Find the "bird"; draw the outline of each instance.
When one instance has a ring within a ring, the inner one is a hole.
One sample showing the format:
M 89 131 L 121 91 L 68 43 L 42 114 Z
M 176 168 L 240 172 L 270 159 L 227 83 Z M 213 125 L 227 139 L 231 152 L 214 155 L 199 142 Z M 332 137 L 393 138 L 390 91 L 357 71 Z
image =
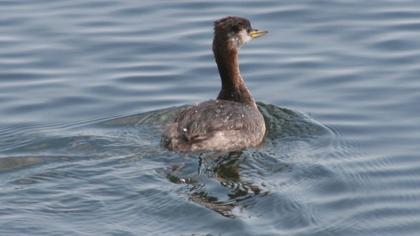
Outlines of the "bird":
M 262 36 L 268 33 L 268 31 L 255 29 L 251 27 L 250 21 L 246 18 L 235 16 L 229 16 L 214 21 L 214 34 L 212 48 L 219 73 L 221 81 L 221 89 L 216 99 L 202 102 L 198 104 L 191 106 L 180 112 L 164 131 L 161 138 L 162 145 L 169 150 L 181 152 L 226 151 L 239 151 L 248 148 L 254 148 L 260 146 L 264 138 L 266 131 L 266 125 L 263 116 L 259 110 L 255 101 L 250 91 L 246 86 L 243 78 L 240 72 L 238 54 L 241 47 L 251 40 Z

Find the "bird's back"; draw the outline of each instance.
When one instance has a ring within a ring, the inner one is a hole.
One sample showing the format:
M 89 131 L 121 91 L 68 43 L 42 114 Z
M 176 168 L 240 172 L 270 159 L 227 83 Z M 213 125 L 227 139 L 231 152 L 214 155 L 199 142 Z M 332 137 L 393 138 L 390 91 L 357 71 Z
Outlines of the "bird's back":
M 236 102 L 224 100 L 210 100 L 188 108 L 181 112 L 176 119 L 163 134 L 162 141 L 164 146 L 172 150 L 185 151 L 222 150 L 239 150 L 248 147 L 254 147 L 261 143 L 265 133 L 265 125 L 263 117 L 256 107 L 251 106 Z

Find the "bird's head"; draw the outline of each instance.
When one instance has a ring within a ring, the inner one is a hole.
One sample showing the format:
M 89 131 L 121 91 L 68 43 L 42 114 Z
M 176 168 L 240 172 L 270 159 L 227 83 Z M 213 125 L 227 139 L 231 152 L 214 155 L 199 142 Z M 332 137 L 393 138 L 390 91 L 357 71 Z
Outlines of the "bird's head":
M 227 43 L 229 47 L 238 48 L 245 44 L 251 40 L 262 36 L 268 33 L 268 31 L 258 30 L 252 28 L 249 20 L 241 17 L 229 16 L 230 17 L 225 17 L 218 20 L 214 22 L 214 42 Z

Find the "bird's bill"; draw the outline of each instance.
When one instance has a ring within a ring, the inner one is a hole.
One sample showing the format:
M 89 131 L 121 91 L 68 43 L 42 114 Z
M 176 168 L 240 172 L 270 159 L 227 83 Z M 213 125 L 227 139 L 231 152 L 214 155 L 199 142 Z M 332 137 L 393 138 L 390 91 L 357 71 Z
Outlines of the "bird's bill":
M 250 33 L 249 32 L 250 37 L 254 39 L 262 36 L 268 33 L 268 31 L 262 30 L 252 29 Z

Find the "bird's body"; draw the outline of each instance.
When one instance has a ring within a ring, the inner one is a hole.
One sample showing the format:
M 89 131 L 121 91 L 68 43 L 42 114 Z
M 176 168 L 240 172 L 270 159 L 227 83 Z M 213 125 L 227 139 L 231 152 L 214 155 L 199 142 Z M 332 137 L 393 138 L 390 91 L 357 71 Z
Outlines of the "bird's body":
M 165 146 L 170 149 L 186 152 L 193 151 L 191 152 L 207 150 L 219 151 L 230 150 L 239 150 L 248 147 L 255 147 L 259 145 L 264 137 L 265 129 L 264 119 L 260 112 L 256 108 L 236 102 L 225 100 L 210 100 L 191 107 L 181 112 L 174 122 L 169 126 L 163 139 Z
M 213 50 L 222 82 L 222 88 L 216 100 L 210 100 L 188 108 L 181 112 L 177 117 L 174 122 L 170 124 L 162 136 L 162 142 L 165 147 L 169 149 L 184 152 L 193 152 L 209 150 L 216 151 L 231 151 L 240 150 L 249 147 L 257 147 L 262 141 L 264 137 L 266 129 L 264 119 L 259 111 L 255 102 L 250 92 L 245 85 L 244 81 L 240 75 L 238 57 L 238 51 L 241 46 L 251 39 L 265 34 L 266 32 L 252 29 L 248 20 L 240 17 L 226 17 L 215 22 L 215 34 L 213 42 Z

